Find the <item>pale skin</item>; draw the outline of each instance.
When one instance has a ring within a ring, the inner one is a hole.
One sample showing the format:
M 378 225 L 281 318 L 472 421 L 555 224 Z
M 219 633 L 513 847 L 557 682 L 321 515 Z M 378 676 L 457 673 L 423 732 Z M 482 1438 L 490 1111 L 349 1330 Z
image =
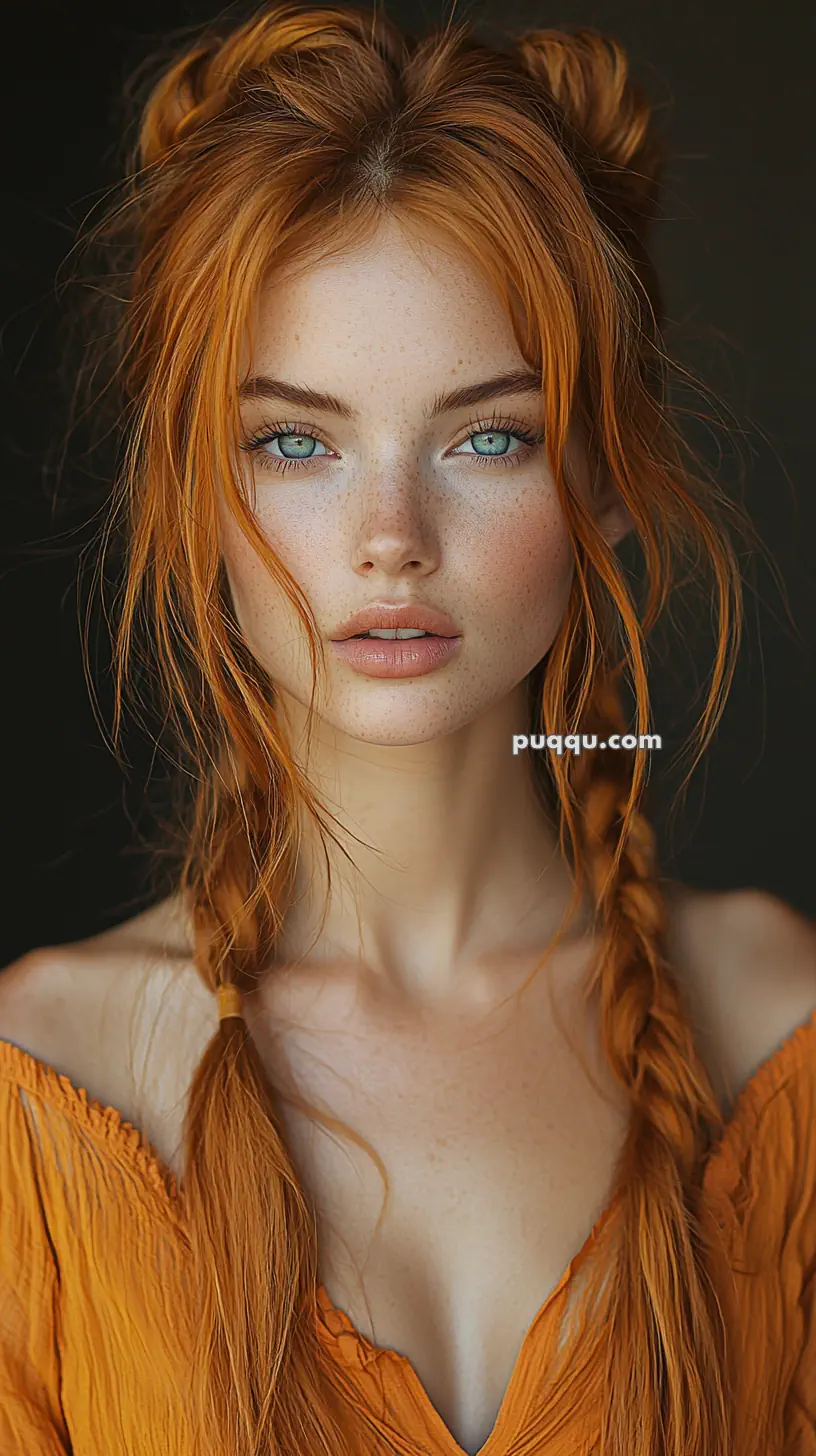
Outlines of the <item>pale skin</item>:
M 604 1207 L 626 1123 L 626 1101 L 607 1069 L 578 997 L 592 947 L 580 920 L 519 1007 L 511 996 L 544 952 L 561 920 L 570 888 L 552 828 L 532 795 L 528 757 L 511 755 L 512 735 L 525 727 L 524 680 L 557 636 L 573 572 L 572 548 L 542 444 L 527 449 L 511 431 L 541 429 L 536 396 L 519 392 L 426 418 L 436 395 L 524 367 L 506 314 L 472 264 L 430 240 L 421 248 L 390 223 L 372 244 L 293 280 L 273 282 L 260 299 L 255 353 L 245 370 L 340 396 L 356 414 L 355 420 L 273 399 L 243 403 L 246 434 L 279 432 L 267 453 L 281 461 L 281 434 L 294 425 L 320 442 L 313 457 L 282 474 L 255 464 L 254 505 L 260 525 L 304 591 L 325 641 L 328 681 L 307 770 L 346 834 L 356 871 L 330 846 L 335 879 L 325 921 L 322 861 L 306 833 L 296 890 L 274 965 L 245 1010 L 250 1033 L 276 1085 L 317 1103 L 373 1143 L 389 1173 L 392 1205 L 374 1240 L 383 1189 L 370 1158 L 349 1143 L 317 1133 L 308 1118 L 283 1104 L 284 1131 L 299 1176 L 319 1209 L 319 1274 L 332 1300 L 367 1338 L 404 1356 L 455 1453 L 475 1453 L 489 1440 L 528 1329 Z M 51 1065 L 142 1129 L 168 1167 L 184 1172 L 180 1132 L 186 1086 L 216 1024 L 215 1001 L 194 970 L 188 926 L 173 897 L 121 926 L 75 945 L 34 950 L 0 976 L 0 1035 Z M 699 1048 L 726 1115 L 747 1078 L 816 1005 L 816 938 L 812 926 L 775 898 L 755 891 L 701 895 L 678 886 L 670 898 L 670 947 L 691 1007 Z M 424 678 L 365 679 L 333 655 L 328 639 L 338 622 L 371 600 L 420 601 L 448 611 L 464 638 L 457 658 Z M 239 619 L 251 647 L 277 683 L 295 748 L 301 754 L 311 672 L 300 622 L 222 505 L 222 546 Z M 595 499 L 597 524 L 614 547 L 631 524 L 612 491 Z M 494 413 L 519 464 L 475 463 Z M 590 499 L 579 445 L 570 441 L 576 481 Z M 590 1063 L 597 1085 L 590 1083 L 563 1028 Z

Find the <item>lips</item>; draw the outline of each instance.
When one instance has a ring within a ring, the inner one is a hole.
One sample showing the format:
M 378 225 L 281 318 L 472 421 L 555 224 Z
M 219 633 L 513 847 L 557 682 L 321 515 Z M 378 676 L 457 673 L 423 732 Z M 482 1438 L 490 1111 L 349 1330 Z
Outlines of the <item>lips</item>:
M 350 638 L 332 641 L 332 652 L 357 673 L 373 679 L 412 679 L 434 672 L 453 660 L 461 652 L 463 641 L 462 636 L 431 635 L 401 639 L 385 639 L 354 636 Z
M 387 630 L 410 629 L 421 630 L 437 637 L 452 638 L 461 636 L 459 629 L 447 613 L 427 605 L 420 604 L 379 602 L 370 604 L 359 610 L 336 627 L 331 634 L 331 640 L 340 641 L 362 636 L 371 630 Z M 404 639 L 421 641 L 425 639 Z

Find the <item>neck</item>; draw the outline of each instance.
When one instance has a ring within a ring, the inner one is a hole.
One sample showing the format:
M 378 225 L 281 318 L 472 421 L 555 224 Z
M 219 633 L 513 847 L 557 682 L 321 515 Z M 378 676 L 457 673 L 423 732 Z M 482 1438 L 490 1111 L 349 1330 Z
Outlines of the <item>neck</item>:
M 559 927 L 570 897 L 571 882 L 559 848 L 557 833 L 535 791 L 529 754 L 512 755 L 512 734 L 524 731 L 526 708 L 524 683 L 479 718 L 449 735 L 403 745 L 367 743 L 340 733 L 318 718 L 308 750 L 305 744 L 306 710 L 289 698 L 286 703 L 297 761 L 335 822 L 335 831 L 354 864 L 329 840 L 330 891 L 322 848 L 310 820 L 304 824 L 293 899 L 275 953 L 280 964 L 351 966 L 406 1001 L 477 1005 L 504 983 L 505 968 L 541 955 Z

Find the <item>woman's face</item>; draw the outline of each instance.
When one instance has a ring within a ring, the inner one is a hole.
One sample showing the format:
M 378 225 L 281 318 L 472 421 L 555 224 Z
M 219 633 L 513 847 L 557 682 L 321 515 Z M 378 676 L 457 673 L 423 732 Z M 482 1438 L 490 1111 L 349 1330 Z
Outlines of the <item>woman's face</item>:
M 257 443 L 253 454 L 241 451 L 242 468 L 259 526 L 306 595 L 325 643 L 328 680 L 319 715 L 338 730 L 373 744 L 411 744 L 445 735 L 478 717 L 518 686 L 551 646 L 566 606 L 573 572 L 573 552 L 541 437 L 541 395 L 521 388 L 436 412 L 437 397 L 518 371 L 528 373 L 507 314 L 477 270 L 440 244 L 416 243 L 390 219 L 370 244 L 267 289 L 260 301 L 254 354 L 244 376 L 286 382 L 344 401 L 345 413 L 270 396 L 242 400 L 244 437 Z M 310 702 L 311 673 L 306 636 L 297 615 L 222 502 L 222 548 L 236 612 L 250 648 L 282 691 L 304 707 Z M 423 604 L 448 614 L 462 638 L 450 659 L 422 675 L 377 677 L 358 671 L 330 645 L 336 630 L 353 612 L 371 603 Z

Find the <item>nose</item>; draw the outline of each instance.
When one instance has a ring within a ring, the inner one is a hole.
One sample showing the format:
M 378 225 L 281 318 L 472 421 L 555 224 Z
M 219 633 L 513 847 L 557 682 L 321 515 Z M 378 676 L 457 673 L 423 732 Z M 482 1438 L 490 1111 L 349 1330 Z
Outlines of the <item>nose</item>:
M 417 482 L 403 477 L 401 485 L 379 485 L 370 499 L 354 543 L 352 564 L 355 571 L 367 576 L 380 572 L 391 577 L 406 573 L 416 576 L 426 575 L 439 567 L 441 556 L 439 532 L 427 509 L 423 510 Z

